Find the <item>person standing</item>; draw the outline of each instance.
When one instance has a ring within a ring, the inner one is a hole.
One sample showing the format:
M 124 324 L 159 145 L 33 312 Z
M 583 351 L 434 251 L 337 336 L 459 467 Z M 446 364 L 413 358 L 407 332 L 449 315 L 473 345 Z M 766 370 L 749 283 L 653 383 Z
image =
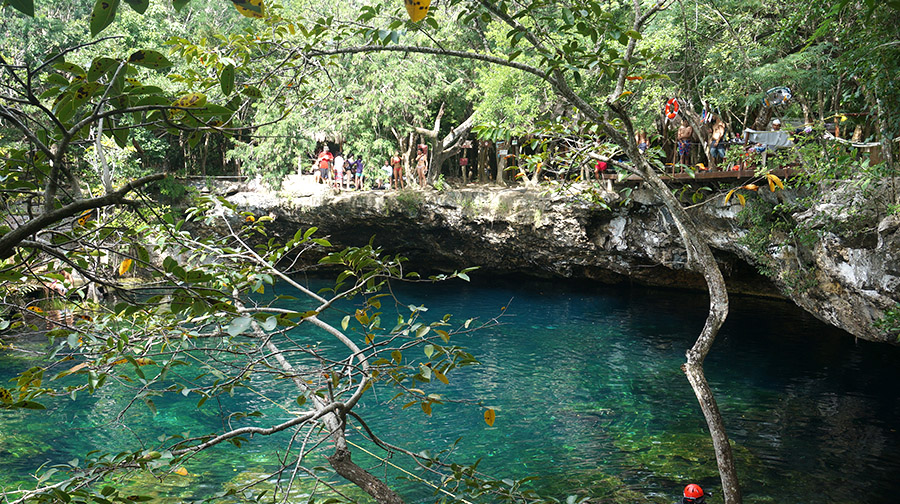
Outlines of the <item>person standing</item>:
M 344 157 L 339 153 L 334 157 L 334 177 L 335 187 L 341 189 L 343 184 L 345 163 Z
M 716 116 L 711 130 L 710 151 L 710 158 L 712 158 L 716 167 L 725 162 L 727 141 L 725 138 L 725 125 L 720 116 Z
M 363 178 L 364 166 L 362 161 L 361 156 L 357 156 L 354 164 L 354 168 L 355 178 L 354 178 L 356 190 L 361 191 L 363 188 Z
M 424 188 L 426 185 L 426 177 L 428 170 L 427 146 L 423 144 L 418 145 L 416 161 L 416 169 L 418 178 L 419 186 Z
M 330 152 L 328 145 L 326 144 L 323 149 L 319 154 L 316 162 L 318 170 L 317 171 L 316 181 L 317 183 L 321 181 L 326 184 L 329 179 L 331 165 L 334 159 L 333 155 Z
M 382 169 L 385 178 L 383 179 L 387 183 L 382 187 L 386 189 L 391 189 L 392 172 L 392 168 L 389 159 L 386 159 Z
M 687 119 L 683 119 L 682 123 L 677 132 L 677 144 L 678 162 L 683 165 L 687 165 L 690 161 L 691 140 L 693 136 L 693 129 L 688 123 Z
M 400 154 L 396 154 L 390 158 L 390 163 L 393 169 L 392 181 L 392 185 L 394 189 L 401 189 L 403 186 L 403 174 L 402 161 L 399 155 Z

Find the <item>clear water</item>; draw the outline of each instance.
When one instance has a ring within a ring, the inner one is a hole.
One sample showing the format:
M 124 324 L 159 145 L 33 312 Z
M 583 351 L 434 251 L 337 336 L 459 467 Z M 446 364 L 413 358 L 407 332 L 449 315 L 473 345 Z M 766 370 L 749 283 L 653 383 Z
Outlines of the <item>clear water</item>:
M 461 438 L 455 450 L 457 460 L 470 463 L 482 457 L 481 470 L 498 478 L 540 476 L 532 487 L 562 499 L 569 494 L 609 496 L 612 489 L 624 486 L 657 502 L 673 502 L 686 482 L 694 481 L 713 490 L 712 503 L 719 502 L 715 462 L 699 407 L 679 367 L 706 314 L 706 297 L 695 293 L 652 291 L 542 282 L 489 282 L 471 285 L 460 282 L 436 286 L 403 286 L 398 290 L 404 301 L 427 305 L 436 318 L 449 311 L 460 318 L 495 316 L 509 302 L 502 326 L 460 340 L 483 364 L 452 372 L 451 385 L 438 391 L 448 396 L 479 400 L 497 409 L 497 422 L 489 428 L 476 405 L 438 405 L 429 419 L 417 408 L 402 410 L 400 404 L 379 404 L 392 396 L 385 389 L 358 409 L 384 439 L 413 449 L 439 451 Z M 844 501 L 858 503 L 895 502 L 900 486 L 900 348 L 858 342 L 783 303 L 734 297 L 731 314 L 706 363 L 707 376 L 716 393 L 735 449 L 746 502 L 813 503 Z M 93 396 L 52 402 L 48 412 L 0 412 L 0 487 L 9 490 L 29 481 L 29 474 L 42 463 L 63 463 L 94 449 L 116 452 L 165 433 L 201 433 L 221 425 L 221 413 L 238 410 L 240 400 L 265 413 L 269 422 L 288 414 L 253 393 L 237 393 L 234 404 L 207 404 L 199 412 L 180 396 L 157 399 L 158 415 L 137 407 L 127 414 L 130 430 L 117 426 L 114 416 L 132 391 L 110 386 Z M 272 452 L 286 443 L 287 437 L 257 438 L 241 449 L 223 445 L 187 464 L 191 476 L 126 483 L 170 502 L 210 496 L 224 487 L 263 476 L 273 468 Z M 379 466 L 377 474 L 386 476 L 410 502 L 433 502 L 432 490 Z M 4 381 L 31 363 L 4 355 L 0 360 L 0 380 Z M 262 393 L 277 392 L 285 383 L 256 383 Z M 353 458 L 366 467 L 376 462 L 361 453 Z

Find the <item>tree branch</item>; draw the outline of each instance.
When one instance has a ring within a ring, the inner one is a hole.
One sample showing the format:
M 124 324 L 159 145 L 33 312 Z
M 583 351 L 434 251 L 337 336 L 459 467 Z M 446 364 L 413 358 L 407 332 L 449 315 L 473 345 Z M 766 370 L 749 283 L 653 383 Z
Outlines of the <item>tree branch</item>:
M 40 231 L 54 223 L 66 218 L 71 217 L 81 212 L 123 202 L 126 194 L 135 189 L 165 177 L 164 173 L 159 173 L 146 176 L 129 182 L 119 189 L 103 196 L 85 200 L 76 201 L 57 209 L 44 213 L 7 233 L 7 234 L 0 236 L 0 259 L 5 259 L 13 255 L 15 248 L 27 237 Z

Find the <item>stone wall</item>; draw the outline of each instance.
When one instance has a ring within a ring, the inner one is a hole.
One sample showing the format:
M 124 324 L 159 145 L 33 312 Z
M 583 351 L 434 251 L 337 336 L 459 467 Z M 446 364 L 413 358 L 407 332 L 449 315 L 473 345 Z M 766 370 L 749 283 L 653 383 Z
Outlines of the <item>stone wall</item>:
M 685 252 L 668 214 L 648 191 L 637 188 L 626 206 L 618 206 L 616 193 L 605 193 L 609 210 L 589 201 L 577 186 L 561 193 L 542 188 L 382 191 L 337 194 L 320 186 L 294 183 L 278 194 L 255 191 L 233 193 L 228 199 L 241 209 L 274 216 L 273 230 L 288 238 L 299 228 L 318 227 L 317 236 L 329 238 L 338 247 L 366 244 L 373 235 L 375 245 L 390 253 L 400 253 L 409 259 L 411 269 L 424 273 L 480 266 L 482 275 L 527 275 L 539 277 L 592 279 L 608 283 L 628 282 L 706 292 L 702 277 L 684 269 Z M 714 248 L 731 293 L 787 298 L 822 320 L 865 340 L 896 342 L 878 331 L 873 324 L 900 300 L 900 216 L 845 215 L 847 193 L 835 192 L 835 199 L 844 203 L 826 203 L 801 213 L 776 216 L 786 222 L 755 222 L 747 218 L 756 204 L 771 221 L 771 207 L 797 196 L 787 192 L 770 193 L 764 188 L 748 197 L 748 210 L 733 201 L 727 207 L 720 198 L 689 209 Z

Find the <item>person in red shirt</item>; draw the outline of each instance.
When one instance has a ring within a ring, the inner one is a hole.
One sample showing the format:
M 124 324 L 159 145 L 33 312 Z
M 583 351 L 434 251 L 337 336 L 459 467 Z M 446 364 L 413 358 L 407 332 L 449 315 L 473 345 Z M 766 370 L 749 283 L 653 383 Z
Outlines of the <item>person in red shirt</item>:
M 330 152 L 328 145 L 325 145 L 316 160 L 317 169 L 315 174 L 316 176 L 315 180 L 317 184 L 321 181 L 327 181 L 329 180 L 331 164 L 333 163 L 334 157 Z
M 595 166 L 595 176 L 598 181 L 602 180 L 603 176 L 606 172 L 608 168 L 608 164 L 604 161 L 598 160 Z

